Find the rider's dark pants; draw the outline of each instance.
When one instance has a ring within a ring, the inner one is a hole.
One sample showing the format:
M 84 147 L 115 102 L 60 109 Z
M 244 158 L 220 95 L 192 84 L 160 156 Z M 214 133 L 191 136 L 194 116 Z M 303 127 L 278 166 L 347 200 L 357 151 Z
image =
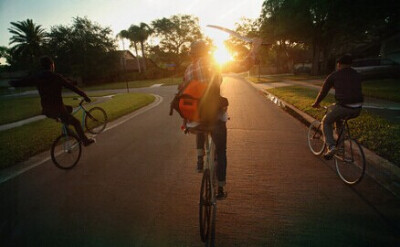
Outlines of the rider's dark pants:
M 227 135 L 226 122 L 218 121 L 215 126 L 212 132 L 211 131 L 211 136 L 215 144 L 216 148 L 217 164 L 216 168 L 218 181 L 219 181 L 218 185 L 223 187 L 226 183 L 226 178 L 227 158 L 226 154 L 227 142 Z M 205 141 L 205 134 L 197 134 L 196 138 L 197 150 L 204 149 Z
M 67 125 L 71 125 L 74 127 L 79 138 L 83 141 L 87 139 L 81 126 L 81 125 L 80 121 L 73 116 L 71 115 L 73 108 L 67 105 L 55 111 L 52 111 L 45 113 L 46 116 L 52 118 L 60 118 L 60 119 L 63 123 Z

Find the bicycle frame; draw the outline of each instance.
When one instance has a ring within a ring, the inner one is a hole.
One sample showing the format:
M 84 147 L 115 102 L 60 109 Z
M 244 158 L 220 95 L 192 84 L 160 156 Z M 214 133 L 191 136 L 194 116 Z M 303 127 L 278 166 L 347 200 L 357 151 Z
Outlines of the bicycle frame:
M 336 141 L 336 147 L 339 147 L 340 143 L 344 143 L 344 142 L 346 138 L 346 131 L 347 133 L 347 139 L 349 139 L 350 140 L 349 145 L 350 145 L 349 149 L 351 153 L 350 160 L 346 160 L 352 162 L 354 161 L 354 156 L 351 138 L 350 130 L 348 126 L 347 119 L 342 119 L 342 127 Z M 335 155 L 336 158 L 346 161 L 345 159 L 345 155 L 344 155 L 346 151 L 345 147 L 343 147 L 343 160 L 339 155 Z
M 206 151 L 207 161 L 205 167 L 205 169 L 209 169 L 210 171 L 210 181 L 212 182 L 211 191 L 212 198 L 211 199 L 211 203 L 214 204 L 215 204 L 216 201 L 214 187 L 213 185 L 215 181 L 215 145 L 209 133 L 207 133 L 206 138 Z
M 82 104 L 84 100 L 81 100 L 81 101 L 78 106 L 74 109 L 73 110 L 71 114 L 73 115 L 80 111 L 81 109 L 82 111 L 81 123 L 82 129 L 85 129 L 85 123 L 84 125 L 85 118 L 87 114 L 87 110 L 84 108 Z

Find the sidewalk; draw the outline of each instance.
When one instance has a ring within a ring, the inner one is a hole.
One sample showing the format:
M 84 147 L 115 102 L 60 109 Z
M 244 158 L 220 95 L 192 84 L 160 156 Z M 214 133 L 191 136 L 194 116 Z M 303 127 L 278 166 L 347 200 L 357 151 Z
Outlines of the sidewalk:
M 391 192 L 397 197 L 400 198 L 400 168 L 389 161 L 379 156 L 372 151 L 364 147 L 362 148 L 365 154 L 367 165 L 366 174 L 372 178 L 385 188 Z M 247 80 L 248 83 L 265 95 L 274 103 L 302 122 L 307 125 L 316 119 L 301 111 L 292 105 L 280 99 L 274 95 L 266 91 L 266 89 L 270 89 L 275 87 L 279 87 L 295 85 L 300 85 L 319 90 L 321 86 L 315 85 L 311 85 L 308 83 L 290 80 L 285 80 L 281 82 L 260 84 L 257 84 Z M 390 114 L 395 121 L 400 121 L 400 104 L 396 102 L 392 102 L 383 100 L 379 100 L 371 98 L 366 98 L 364 108 L 369 108 L 369 110 L 374 110 L 382 116 L 388 116 L 388 113 L 394 111 L 398 114 Z M 333 93 L 331 89 L 331 93 Z

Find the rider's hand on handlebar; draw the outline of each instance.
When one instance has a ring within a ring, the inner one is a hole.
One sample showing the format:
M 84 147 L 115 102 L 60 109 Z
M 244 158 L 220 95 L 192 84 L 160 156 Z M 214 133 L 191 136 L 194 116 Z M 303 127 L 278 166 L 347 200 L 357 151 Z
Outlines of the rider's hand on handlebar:
M 90 103 L 91 101 L 91 99 L 87 96 L 83 99 L 87 102 Z

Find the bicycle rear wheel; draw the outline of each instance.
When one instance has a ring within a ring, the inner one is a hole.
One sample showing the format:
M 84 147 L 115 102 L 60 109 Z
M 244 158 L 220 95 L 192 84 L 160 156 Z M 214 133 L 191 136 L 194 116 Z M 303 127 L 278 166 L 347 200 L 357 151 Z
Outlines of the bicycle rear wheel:
M 314 155 L 318 155 L 322 154 L 325 149 L 325 144 L 321 126 L 321 122 L 317 120 L 314 120 L 310 125 L 308 129 L 307 136 L 307 140 L 310 150 Z
M 51 157 L 53 162 L 58 168 L 63 169 L 72 169 L 78 162 L 80 158 L 81 154 L 81 143 L 78 137 L 74 134 L 71 133 L 67 135 L 63 134 L 56 138 L 52 145 L 51 150 Z
M 210 231 L 210 226 L 212 202 L 211 201 L 212 198 L 211 191 L 210 171 L 209 169 L 205 169 L 203 173 L 203 176 L 201 186 L 200 194 L 199 213 L 200 232 L 201 240 L 205 243 L 208 239 Z
M 89 111 L 85 112 L 87 113 L 85 119 L 85 125 L 88 131 L 93 134 L 98 134 L 102 132 L 105 128 L 107 123 L 107 115 L 105 111 L 102 108 L 98 107 L 93 107 Z
M 342 181 L 349 185 L 353 185 L 360 182 L 365 172 L 365 168 L 366 164 L 365 160 L 365 156 L 361 146 L 357 141 L 352 139 L 346 138 L 343 143 L 342 147 L 338 148 L 337 154 L 335 156 L 335 164 L 337 172 Z

